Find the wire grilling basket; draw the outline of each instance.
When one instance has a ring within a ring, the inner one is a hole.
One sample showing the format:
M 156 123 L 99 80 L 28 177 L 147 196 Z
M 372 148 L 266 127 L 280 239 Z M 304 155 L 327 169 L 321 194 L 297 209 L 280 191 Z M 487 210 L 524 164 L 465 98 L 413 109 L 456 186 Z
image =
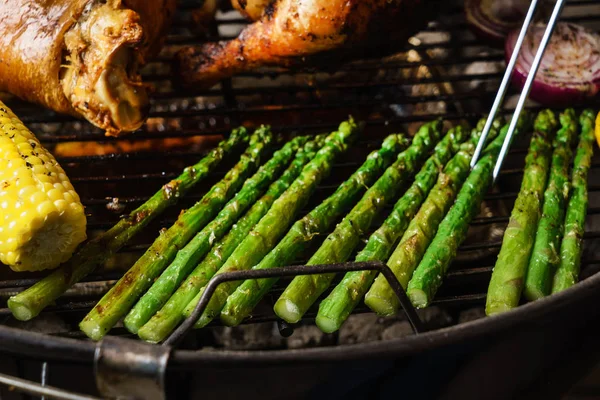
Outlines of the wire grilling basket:
M 444 18 L 431 23 L 396 54 L 380 59 L 361 60 L 330 70 L 285 70 L 274 68 L 239 75 L 210 90 L 174 90 L 169 67 L 171 56 L 180 46 L 234 36 L 244 23 L 235 13 L 223 13 L 203 32 L 194 27 L 189 11 L 198 6 L 193 0 L 183 4 L 160 59 L 148 66 L 144 76 L 156 86 L 150 120 L 141 131 L 130 137 L 108 139 L 89 125 L 8 98 L 7 103 L 54 153 L 69 175 L 87 209 L 89 237 L 113 225 L 120 216 L 143 202 L 163 183 L 200 157 L 235 126 L 269 123 L 278 134 L 328 132 L 349 114 L 366 123 L 365 131 L 348 152 L 335 163 L 331 175 L 319 187 L 305 211 L 310 209 L 331 193 L 390 132 L 413 132 L 421 123 L 441 117 L 450 122 L 468 121 L 472 123 L 489 111 L 504 70 L 504 53 L 474 38 L 464 21 L 461 7 L 445 3 Z M 58 398 L 87 398 L 65 392 L 53 392 L 47 379 L 52 361 L 95 364 L 96 381 L 103 395 L 116 395 L 118 390 L 145 386 L 147 398 L 163 392 L 165 370 L 192 362 L 220 363 L 230 350 L 271 350 L 231 354 L 229 361 L 245 362 L 326 359 L 365 356 L 371 351 L 367 345 L 349 352 L 344 345 L 378 343 L 450 327 L 459 328 L 463 322 L 482 317 L 486 289 L 512 205 L 519 187 L 529 137 L 518 137 L 510 149 L 493 190 L 486 197 L 480 215 L 471 223 L 470 233 L 431 308 L 416 312 L 397 282 L 383 264 L 346 263 L 332 266 L 288 267 L 265 271 L 272 276 L 288 276 L 325 270 L 336 272 L 373 268 L 387 273 L 401 300 L 406 315 L 384 320 L 367 313 L 365 305 L 355 309 L 355 326 L 375 323 L 382 328 L 367 336 L 361 328 L 349 328 L 335 336 L 310 334 L 316 309 L 310 311 L 296 328 L 277 320 L 271 307 L 289 279 L 275 286 L 264 304 L 239 329 L 226 329 L 213 322 L 210 329 L 189 333 L 185 323 L 162 347 L 121 340 L 129 333 L 119 326 L 97 347 L 80 333 L 76 325 L 108 289 L 150 244 L 159 228 L 173 224 L 178 210 L 194 204 L 231 166 L 223 165 L 212 177 L 179 202 L 177 208 L 149 226 L 136 242 L 122 250 L 106 267 L 75 286 L 31 323 L 19 323 L 11 318 L 5 299 L 38 280 L 36 274 L 26 278 L 5 271 L 0 282 L 1 314 L 6 326 L 18 329 L 0 332 L 1 350 L 41 362 L 42 378 L 39 385 L 22 380 L 22 372 L 0 375 L 0 382 L 30 393 Z M 594 177 L 600 165 L 596 155 L 590 175 L 590 202 L 581 279 L 593 276 L 600 265 L 598 216 L 600 212 L 600 181 Z M 600 11 L 589 13 L 593 0 L 568 1 L 561 19 L 600 28 Z M 242 347 L 235 338 L 259 326 L 278 327 L 268 338 Z M 510 115 L 518 93 L 509 88 L 501 114 Z M 252 270 L 231 276 L 221 275 L 221 281 L 262 277 Z M 114 379 L 115 371 L 129 377 L 129 384 Z M 531 313 L 544 305 L 527 306 Z M 189 350 L 171 351 L 176 344 Z M 302 266 L 306 257 L 293 264 Z M 503 316 L 498 324 L 508 324 Z M 526 104 L 535 111 L 536 104 Z M 373 228 L 382 222 L 376 219 Z

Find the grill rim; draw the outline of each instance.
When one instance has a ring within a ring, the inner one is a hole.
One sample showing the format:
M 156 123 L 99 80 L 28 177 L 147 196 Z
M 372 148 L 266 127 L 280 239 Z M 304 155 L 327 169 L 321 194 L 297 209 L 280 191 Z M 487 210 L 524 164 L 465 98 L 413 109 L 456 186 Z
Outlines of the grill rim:
M 390 359 L 408 356 L 491 334 L 498 334 L 512 328 L 516 329 L 527 323 L 534 324 L 545 316 L 589 301 L 600 288 L 600 274 L 595 274 L 566 290 L 531 303 L 524 304 L 508 312 L 406 337 L 372 342 L 301 349 L 271 350 L 267 351 L 239 350 L 181 350 L 173 349 L 168 366 L 169 370 L 185 370 L 200 366 L 232 366 L 241 367 L 255 365 L 266 366 L 322 362 L 342 362 L 352 360 Z M 76 339 L 58 337 L 0 325 L 0 352 L 36 360 L 66 362 L 91 365 L 100 342 L 84 341 Z

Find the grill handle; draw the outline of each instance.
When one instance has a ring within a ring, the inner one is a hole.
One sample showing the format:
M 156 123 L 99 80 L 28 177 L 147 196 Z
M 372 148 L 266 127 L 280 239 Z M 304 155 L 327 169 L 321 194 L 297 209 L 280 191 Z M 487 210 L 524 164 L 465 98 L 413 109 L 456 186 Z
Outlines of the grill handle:
M 217 287 L 225 282 L 252 279 L 294 277 L 301 275 L 305 275 L 373 270 L 382 273 L 398 297 L 402 307 L 416 335 L 425 331 L 424 327 L 416 311 L 398 280 L 389 267 L 383 262 L 375 261 L 373 262 L 356 262 L 332 264 L 288 266 L 262 270 L 252 270 L 238 271 L 214 275 L 207 285 L 205 290 L 191 315 L 163 342 L 163 346 L 168 348 L 175 347 L 193 327 L 204 311 Z

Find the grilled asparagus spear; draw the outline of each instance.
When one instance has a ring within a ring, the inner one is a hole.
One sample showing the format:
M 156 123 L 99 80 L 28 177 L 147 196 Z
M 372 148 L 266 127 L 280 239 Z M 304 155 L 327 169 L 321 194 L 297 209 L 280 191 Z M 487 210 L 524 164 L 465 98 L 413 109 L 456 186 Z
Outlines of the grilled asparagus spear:
M 582 129 L 575 157 L 572 175 L 572 193 L 568 205 L 566 215 L 564 234 L 560 250 L 560 262 L 553 280 L 552 293 L 556 293 L 572 286 L 578 281 L 582 250 L 582 246 L 588 202 L 587 183 L 587 177 L 593 153 L 594 141 L 594 115 L 592 110 L 584 110 L 580 117 L 580 124 Z
M 252 177 L 248 178 L 240 190 L 223 208 L 216 217 L 191 239 L 183 249 L 179 250 L 175 258 L 126 316 L 123 324 L 130 332 L 135 333 L 163 306 L 173 292 L 207 253 L 215 240 L 219 240 L 246 210 L 251 205 L 258 199 L 266 188 L 281 172 L 289 163 L 296 151 L 308 141 L 308 136 L 299 136 L 286 143 L 280 150 L 276 151 L 271 159 L 262 166 Z
M 467 131 L 460 126 L 452 129 L 436 147 L 434 153 L 427 161 L 415 178 L 415 182 L 397 202 L 392 211 L 380 228 L 371 235 L 365 247 L 356 257 L 356 262 L 377 261 L 384 261 L 388 259 L 396 244 L 434 185 L 441 169 L 459 149 L 461 144 L 467 138 Z M 342 280 L 333 290 L 330 295 L 321 302 L 316 320 L 317 325 L 322 331 L 330 333 L 338 330 L 363 297 L 377 275 L 377 271 L 356 271 L 347 273 Z M 483 126 L 480 123 L 479 133 Z
M 552 141 L 555 134 L 558 122 L 553 112 L 548 109 L 539 113 L 534 124 L 534 132 L 526 159 L 523 181 L 504 235 L 501 249 L 495 266 L 492 275 L 487 294 L 486 307 L 486 314 L 490 315 L 506 311 L 517 306 L 520 298 L 531 253 L 538 223 L 541 212 L 541 202 L 547 181 L 552 150 Z
M 313 239 L 323 234 L 358 200 L 358 196 L 379 177 L 384 170 L 394 161 L 398 152 L 408 144 L 405 140 L 398 140 L 398 135 L 391 135 L 384 142 L 380 149 L 371 153 L 363 165 L 330 196 L 301 219 L 297 221 L 277 245 L 254 269 L 267 269 L 289 264 L 303 251 L 307 248 Z M 233 326 L 238 325 L 254 308 L 277 279 L 245 280 L 227 300 L 226 304 L 221 313 L 221 319 L 225 324 Z M 198 297 L 191 305 L 188 311 L 197 303 Z M 423 127 L 427 131 L 430 127 Z
M 217 274 L 223 273 L 235 270 L 246 270 L 257 264 L 276 244 L 288 228 L 296 215 L 307 202 L 321 179 L 329 173 L 332 163 L 336 156 L 345 151 L 348 143 L 355 135 L 358 130 L 355 122 L 351 120 L 340 125 L 339 130 L 329 136 L 324 146 L 310 163 L 305 166 L 301 174 L 290 187 L 273 205 L 269 211 L 259 222 L 219 270 Z M 228 296 L 241 282 L 227 282 L 218 286 L 205 310 L 195 327 L 203 327 L 214 318 L 222 309 Z
M 479 127 L 473 130 L 471 140 L 463 144 L 457 154 L 449 161 L 415 217 L 411 220 L 398 245 L 387 262 L 387 264 L 405 289 L 414 271 L 435 234 L 441 221 L 454 201 L 470 170 L 470 161 L 484 125 L 486 121 L 480 121 Z M 379 315 L 391 315 L 397 313 L 400 305 L 398 298 L 385 278 L 381 275 L 376 279 L 365 297 L 365 304 Z M 503 121 L 499 119 L 494 121 L 490 134 L 490 139 L 496 136 Z
M 248 135 L 246 129 L 240 128 L 233 131 L 229 138 L 223 141 L 196 164 L 188 167 L 176 178 L 167 183 L 149 199 L 110 229 L 87 243 L 64 265 L 26 290 L 8 299 L 8 305 L 16 319 L 23 320 L 29 320 L 35 317 L 47 306 L 51 304 L 68 289 L 102 264 L 116 252 L 126 244 L 151 221 L 169 206 L 173 204 L 199 182 L 205 179 L 212 170 L 225 158 L 242 145 L 248 142 Z
M 566 202 L 569 194 L 569 167 L 572 156 L 571 145 L 576 134 L 578 126 L 574 110 L 568 109 L 560 115 L 561 127 L 556 135 L 550 170 L 548 185 L 544 193 L 544 200 L 541 217 L 538 225 L 534 244 L 526 275 L 524 293 L 528 300 L 535 300 L 550 294 L 554 272 L 560 261 L 560 242 L 562 237 Z
M 400 154 L 396 162 L 385 171 L 382 175 L 328 237 L 306 264 L 310 265 L 329 264 L 346 261 L 369 228 L 373 219 L 383 208 L 390 201 L 397 196 L 401 189 L 414 174 L 427 156 L 429 151 L 441 136 L 441 130 L 433 129 L 424 136 L 415 136 L 412 144 L 407 150 Z M 329 274 L 303 275 L 295 277 L 275 303 L 274 310 L 279 317 L 290 323 L 297 323 L 316 300 L 329 286 L 335 276 L 334 272 Z
M 95 340 L 101 339 L 129 309 L 141 293 L 149 287 L 153 280 L 174 258 L 178 250 L 186 244 L 195 232 L 202 228 L 209 222 L 240 187 L 247 176 L 259 166 L 261 157 L 265 153 L 272 138 L 270 131 L 267 127 L 261 127 L 251 136 L 250 145 L 234 168 L 192 207 L 180 215 L 174 225 L 167 230 L 162 232 L 146 252 L 116 284 L 111 288 L 81 322 L 80 327 L 84 333 Z
M 470 222 L 479 211 L 485 194 L 492 183 L 492 172 L 503 142 L 508 130 L 508 126 L 504 126 L 495 140 L 490 143 L 482 157 L 477 163 L 466 180 L 459 193 L 454 204 L 442 221 L 436 234 L 424 255 L 408 285 L 407 293 L 413 305 L 419 308 L 428 306 L 442 282 L 450 263 L 455 257 L 458 247 L 466 237 Z M 516 134 L 529 128 L 532 119 L 528 113 L 523 112 L 517 126 Z
M 216 243 L 204 259 L 190 274 L 182 284 L 168 300 L 164 306 L 144 325 L 138 330 L 138 336 L 146 341 L 159 342 L 166 338 L 183 318 L 183 310 L 186 306 L 224 263 L 257 223 L 268 211 L 275 200 L 284 193 L 301 172 L 305 164 L 311 160 L 323 143 L 324 137 L 317 137 L 317 139 L 306 144 L 304 148 L 298 151 L 294 160 L 288 168 L 277 181 L 272 184 L 267 191 L 231 229 L 224 238 Z

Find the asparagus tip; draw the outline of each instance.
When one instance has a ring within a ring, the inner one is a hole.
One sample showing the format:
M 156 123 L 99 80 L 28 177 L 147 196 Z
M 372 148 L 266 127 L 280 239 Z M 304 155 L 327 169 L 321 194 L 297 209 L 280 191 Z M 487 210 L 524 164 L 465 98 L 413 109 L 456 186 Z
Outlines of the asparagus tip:
M 327 333 L 332 333 L 340 329 L 340 324 L 338 320 L 325 316 L 318 314 L 315 321 L 317 326 L 322 332 Z
M 127 317 L 123 322 L 123 324 L 128 331 L 134 334 L 138 334 L 139 330 L 140 330 L 140 326 L 138 322 L 133 320 L 133 318 L 131 318 Z
M 102 327 L 96 322 L 88 319 L 84 319 L 84 320 L 80 322 L 79 326 L 81 330 L 90 338 L 95 341 L 99 341 L 106 333 Z
M 534 301 L 542 298 L 546 296 L 546 294 L 539 288 L 529 286 L 526 286 L 524 290 L 525 298 L 529 301 Z
M 429 300 L 427 295 L 423 290 L 419 289 L 410 289 L 407 294 L 412 303 L 415 307 L 420 309 L 421 308 L 427 307 L 429 304 Z
M 8 301 L 8 306 L 11 311 L 13 315 L 17 320 L 24 321 L 28 321 L 34 318 L 37 314 L 34 313 L 32 309 L 25 304 L 17 300 L 12 296 Z
M 238 316 L 240 315 L 226 313 L 222 312 L 220 315 L 220 319 L 221 321 L 225 326 L 232 327 L 238 326 L 242 321 L 242 319 Z
M 367 306 L 376 313 L 381 316 L 387 316 L 396 314 L 396 310 L 393 304 L 389 300 L 388 298 L 374 295 L 367 294 L 364 301 Z
M 486 307 L 485 311 L 487 316 L 490 316 L 506 312 L 511 310 L 515 307 L 513 307 L 505 303 L 499 302 L 495 302 L 492 304 L 488 304 Z
M 147 342 L 152 343 L 156 343 L 154 344 L 161 342 L 163 339 L 159 333 L 158 331 L 143 327 L 138 330 L 137 334 L 139 338 Z
M 274 306 L 274 310 L 277 315 L 284 320 L 289 323 L 296 323 L 301 320 L 302 314 L 300 311 L 298 306 L 293 302 L 287 299 L 279 299 Z

